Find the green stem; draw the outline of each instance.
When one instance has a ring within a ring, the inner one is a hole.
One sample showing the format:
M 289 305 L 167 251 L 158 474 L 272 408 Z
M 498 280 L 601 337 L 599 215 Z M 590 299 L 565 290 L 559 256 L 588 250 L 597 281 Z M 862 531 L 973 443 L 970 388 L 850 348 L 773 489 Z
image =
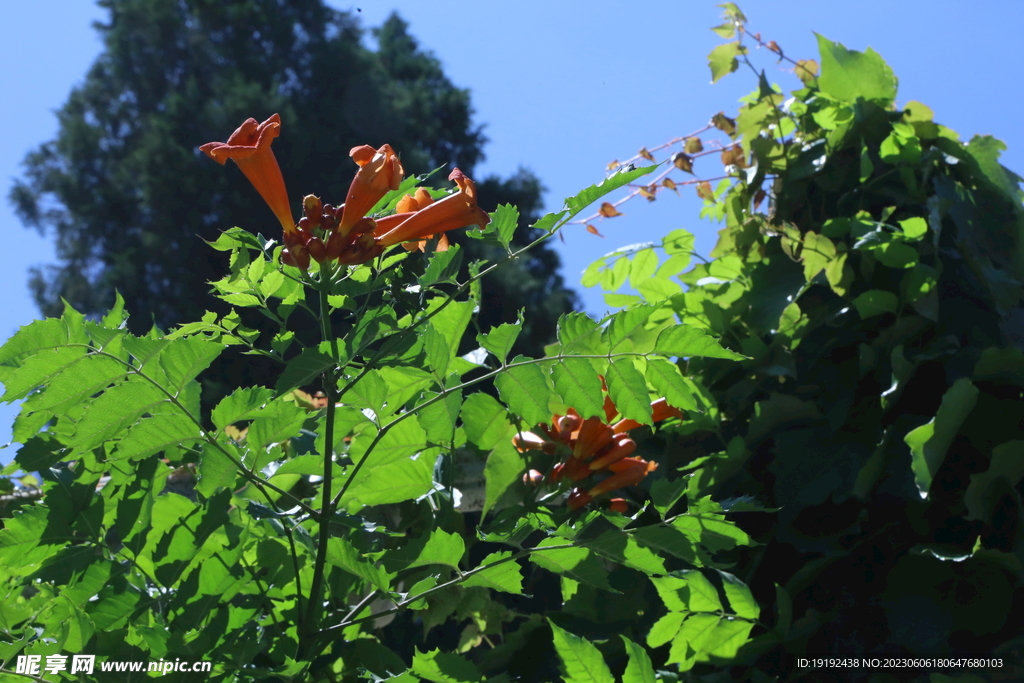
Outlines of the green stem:
M 325 442 L 323 456 L 323 479 L 321 485 L 322 499 L 320 513 L 317 552 L 314 567 L 314 572 L 306 605 L 306 613 L 300 624 L 300 634 L 308 634 L 316 632 L 321 611 L 323 585 L 326 563 L 330 521 L 332 517 L 332 468 L 334 461 L 334 420 L 336 409 L 335 369 L 331 368 L 322 373 L 323 387 L 327 402 L 326 411 Z M 334 356 L 337 359 L 337 342 L 334 337 L 330 322 L 330 311 L 328 297 L 332 284 L 332 269 L 329 261 L 321 266 L 320 279 L 317 285 L 319 296 L 321 333 L 323 341 L 331 343 Z

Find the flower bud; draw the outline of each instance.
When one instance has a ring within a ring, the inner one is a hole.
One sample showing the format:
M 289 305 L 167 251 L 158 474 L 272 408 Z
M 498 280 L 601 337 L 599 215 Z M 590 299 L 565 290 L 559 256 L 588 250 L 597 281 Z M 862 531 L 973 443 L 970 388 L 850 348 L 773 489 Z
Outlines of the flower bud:
M 307 195 L 302 198 L 302 212 L 311 220 L 315 220 L 320 217 L 324 212 L 324 204 L 314 195 Z
M 323 263 L 326 258 L 327 254 L 326 246 L 319 237 L 312 237 L 306 245 L 310 255 L 314 259 L 319 263 Z
M 535 487 L 540 485 L 543 481 L 543 475 L 538 471 L 531 468 L 528 472 L 524 474 L 522 479 L 524 484 Z
M 587 493 L 579 489 L 574 489 L 567 499 L 567 505 L 570 510 L 577 510 L 583 507 L 592 500 L 593 497 Z
M 609 511 L 618 512 L 623 514 L 627 513 L 629 509 L 628 502 L 622 498 L 614 498 L 609 501 Z

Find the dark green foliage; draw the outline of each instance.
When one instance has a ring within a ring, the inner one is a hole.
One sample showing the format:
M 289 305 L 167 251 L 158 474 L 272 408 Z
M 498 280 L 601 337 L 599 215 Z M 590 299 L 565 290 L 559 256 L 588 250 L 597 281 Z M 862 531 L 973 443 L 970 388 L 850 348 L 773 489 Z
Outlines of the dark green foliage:
M 820 37 L 821 74 L 787 97 L 763 85 L 739 111 L 731 138 L 750 156 L 734 184 L 706 202 L 706 212 L 726 221 L 711 261 L 678 274 L 689 290 L 665 299 L 662 287 L 640 289 L 648 301 L 670 307 L 679 318 L 721 336 L 725 346 L 752 357 L 740 363 L 693 357 L 686 364 L 689 374 L 709 392 L 714 408 L 666 436 L 670 480 L 673 465 L 693 474 L 686 493 L 725 501 L 747 496 L 779 509 L 773 526 L 761 515 L 736 517 L 761 545 L 743 550 L 735 569 L 753 589 L 765 622 L 733 662 L 794 681 L 796 655 L 928 657 L 999 654 L 1020 666 L 1024 569 L 1024 351 L 1022 288 L 1024 277 L 1024 212 L 1018 176 L 998 163 L 1002 142 L 982 135 L 963 143 L 917 101 L 895 107 L 896 78 L 876 52 L 858 53 Z M 595 263 L 588 280 L 616 290 L 632 270 L 657 266 L 641 262 L 641 253 Z M 761 680 L 747 668 L 736 667 L 732 680 Z M 655 665 L 677 655 L 654 649 Z M 657 271 L 666 280 L 680 269 Z

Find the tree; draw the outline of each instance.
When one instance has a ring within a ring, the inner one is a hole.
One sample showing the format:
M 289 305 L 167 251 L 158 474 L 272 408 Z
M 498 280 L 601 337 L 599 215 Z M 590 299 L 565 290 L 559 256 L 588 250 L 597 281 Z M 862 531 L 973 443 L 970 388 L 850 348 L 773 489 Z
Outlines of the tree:
M 202 158 L 195 148 L 209 140 L 219 140 L 246 118 L 281 113 L 286 130 L 275 146 L 296 210 L 302 195 L 310 192 L 340 204 L 355 168 L 347 156 L 353 145 L 389 143 L 401 153 L 406 172 L 418 174 L 446 164 L 472 174 L 486 140 L 480 125 L 473 125 L 469 92 L 450 83 L 437 59 L 420 48 L 396 14 L 375 31 L 380 50 L 371 52 L 360 45 L 361 29 L 353 17 L 326 7 L 321 0 L 220 2 L 202 0 L 168 3 L 151 0 L 100 0 L 110 12 L 110 22 L 99 26 L 106 48 L 59 112 L 59 135 L 25 157 L 25 178 L 16 182 L 9 195 L 25 225 L 56 235 L 59 265 L 33 269 L 30 286 L 44 315 L 60 315 L 63 298 L 88 315 L 108 309 L 118 289 L 135 315 L 133 328 L 137 333 L 154 322 L 162 328 L 200 317 L 205 309 L 225 311 L 206 285 L 225 270 L 227 257 L 213 258 L 198 237 L 210 240 L 233 224 L 276 237 L 276 222 L 236 168 L 227 172 Z M 571 310 L 576 299 L 556 273 L 558 257 L 544 247 L 484 284 L 491 307 L 479 314 L 482 325 L 514 320 L 520 306 L 538 307 L 520 343 L 525 352 L 549 341 L 558 314 Z M 536 218 L 543 186 L 526 170 L 505 181 L 493 176 L 481 181 L 481 195 L 491 210 L 500 202 L 520 203 L 524 224 Z M 237 379 L 268 370 L 250 358 L 227 373 Z M 483 255 L 481 246 L 465 239 L 469 259 Z

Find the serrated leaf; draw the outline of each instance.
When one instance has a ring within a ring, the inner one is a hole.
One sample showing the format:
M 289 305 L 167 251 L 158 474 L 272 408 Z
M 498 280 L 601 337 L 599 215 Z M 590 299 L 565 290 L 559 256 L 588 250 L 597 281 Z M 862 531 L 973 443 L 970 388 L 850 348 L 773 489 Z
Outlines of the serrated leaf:
M 608 584 L 607 574 L 601 563 L 592 551 L 584 547 L 573 547 L 532 552 L 529 560 L 543 568 L 561 575 L 566 575 L 575 580 L 609 592 L 619 593 Z M 565 544 L 565 539 L 554 537 L 550 537 L 540 542 L 537 547 L 558 546 Z
M 596 538 L 586 541 L 586 545 L 601 555 L 619 563 L 637 570 L 649 575 L 667 573 L 662 559 L 649 549 L 641 546 L 631 537 L 617 529 L 607 531 Z
M 503 205 L 499 205 L 494 213 L 490 214 L 492 222 L 488 227 L 492 226 L 496 233 L 500 243 L 507 249 L 512 240 L 519 221 L 519 213 L 517 208 L 508 204 Z
M 517 482 L 525 469 L 526 464 L 524 458 L 509 441 L 503 438 L 499 440 L 488 456 L 485 466 L 485 502 L 480 518 L 484 518 L 510 486 Z
M 650 488 L 653 505 L 660 515 L 664 518 L 669 510 L 683 495 L 687 489 L 689 477 L 681 477 L 671 482 L 664 478 L 657 479 L 653 482 Z
M 563 680 L 567 683 L 614 683 L 614 679 L 599 650 L 590 642 L 558 627 L 554 622 L 548 619 L 553 635 L 555 648 L 562 662 L 564 671 Z
M 111 459 L 123 459 L 138 460 L 161 451 L 170 449 L 175 446 L 203 439 L 201 428 L 190 418 L 179 412 L 164 414 L 157 414 L 143 419 L 131 426 L 126 434 L 119 442 Z
M 744 356 L 722 347 L 717 340 L 709 336 L 705 330 L 688 325 L 677 325 L 663 329 L 655 345 L 655 353 L 667 356 L 674 356 L 680 358 L 698 356 L 734 360 L 744 360 Z
M 239 388 L 231 394 L 220 401 L 211 413 L 211 419 L 218 430 L 240 421 L 251 419 L 257 415 L 262 407 L 266 405 L 273 397 L 274 392 L 268 388 L 262 387 Z
M 414 567 L 439 564 L 451 567 L 455 570 L 459 570 L 459 563 L 465 551 L 465 545 L 462 537 L 455 533 L 449 533 L 439 529 L 433 529 L 424 547 L 416 558 L 407 567 Z
M 203 444 L 202 454 L 198 468 L 198 480 L 196 484 L 196 490 L 207 498 L 211 497 L 221 488 L 230 488 L 234 486 L 237 470 L 235 465 L 225 453 L 208 442 Z M 233 446 L 226 445 L 222 446 L 228 450 L 235 450 Z M 233 454 L 237 457 L 237 452 Z
M 415 649 L 411 671 L 418 676 L 433 683 L 476 683 L 481 681 L 481 675 L 476 665 L 454 653 L 447 653 L 436 649 L 428 653 L 422 653 Z
M 384 406 L 388 399 L 389 386 L 377 369 L 371 369 L 361 373 L 357 382 L 350 387 L 345 397 L 345 401 L 358 408 L 370 408 L 379 418 L 383 417 Z
M 367 506 L 397 503 L 417 498 L 433 489 L 433 473 L 436 456 L 436 452 L 431 455 L 422 452 L 416 459 L 406 458 L 384 465 L 375 467 L 367 472 L 366 467 L 359 472 L 356 483 L 352 485 L 340 503 L 342 507 L 354 499 Z
M 426 287 L 439 283 L 452 282 L 457 275 L 463 259 L 461 247 L 454 243 L 448 250 L 433 253 L 423 274 L 418 278 L 418 282 L 421 286 Z
M 608 388 L 608 394 L 618 410 L 622 417 L 634 420 L 642 424 L 653 424 L 650 400 L 643 376 L 635 367 L 632 358 L 616 358 L 607 368 L 605 378 Z
M 557 339 L 562 348 L 563 352 L 588 353 L 604 347 L 601 341 L 601 330 L 597 322 L 584 313 L 575 312 L 561 315 L 557 325 Z
M 846 49 L 842 44 L 832 42 L 820 35 L 816 34 L 821 60 L 821 72 L 818 78 L 818 86 L 822 91 L 836 100 L 853 103 L 859 98 L 868 100 L 894 100 L 897 92 L 897 80 L 892 70 L 878 54 L 869 47 L 864 53 Z
M 567 357 L 561 359 L 552 365 L 551 373 L 555 389 L 565 404 L 576 409 L 584 419 L 596 416 L 604 416 L 601 381 L 596 371 L 587 359 Z
M 456 421 L 460 414 L 463 404 L 461 390 L 449 390 L 443 398 L 420 409 L 418 413 L 420 423 L 423 428 L 428 439 L 434 443 L 446 443 L 451 441 L 455 436 Z M 437 392 L 425 392 L 424 401 L 438 396 Z
M 476 338 L 481 345 L 495 356 L 503 364 L 522 329 L 522 320 L 516 323 L 504 323 L 492 328 L 487 334 L 478 334 Z
M 611 318 L 603 336 L 608 348 L 614 351 L 626 340 L 632 335 L 643 330 L 646 323 L 657 309 L 656 305 L 648 304 L 643 304 L 618 312 Z
M 295 357 L 288 361 L 275 386 L 275 391 L 278 396 L 298 387 L 309 385 L 324 371 L 335 366 L 335 361 L 328 352 L 330 350 L 328 342 L 323 342 L 316 348 L 305 348 Z
M 89 355 L 81 357 L 66 367 L 49 381 L 42 396 L 34 406 L 34 410 L 48 410 L 53 412 L 62 413 L 71 405 L 86 399 L 117 380 L 124 378 L 129 370 L 129 366 L 117 359 L 98 355 Z
M 423 328 L 421 337 L 425 353 L 427 366 L 439 376 L 444 376 L 453 357 L 448 341 L 440 331 L 429 323 Z
M 646 378 L 654 388 L 657 394 L 665 398 L 667 403 L 671 406 L 682 410 L 699 411 L 695 396 L 697 392 L 696 388 L 686 382 L 678 366 L 664 359 L 654 358 L 648 358 Z
M 512 427 L 508 419 L 506 409 L 491 396 L 481 392 L 477 392 L 470 395 L 462 404 L 461 419 L 468 439 L 482 450 L 487 451 L 492 450 L 501 441 L 507 438 Z
M 622 683 L 656 683 L 655 672 L 650 658 L 645 649 L 625 636 L 620 634 L 625 646 L 628 657 L 628 663 L 622 678 Z
M 85 357 L 87 352 L 84 347 L 71 347 L 63 346 L 43 351 L 23 360 L 19 367 L 0 367 L 0 381 L 4 383 L 5 392 L 0 399 L 9 402 L 23 398 L 36 388 L 45 384 L 53 378 L 71 367 Z
M 573 217 L 595 201 L 613 191 L 657 169 L 658 164 L 630 170 L 626 168 L 617 172 L 600 183 L 590 186 L 576 195 L 565 199 L 565 209 L 569 214 L 566 219 Z
M 671 641 L 675 638 L 688 614 L 684 612 L 674 611 L 670 611 L 653 624 L 647 636 L 647 646 L 653 648 L 657 648 Z
M 387 572 L 382 568 L 375 566 L 371 560 L 361 556 L 357 550 L 344 538 L 337 536 L 333 536 L 327 540 L 327 561 L 353 575 L 362 579 L 386 594 L 390 589 L 390 582 L 394 575 Z
M 522 356 L 518 356 L 512 360 L 512 365 L 495 377 L 494 382 L 501 398 L 511 410 L 531 425 L 547 422 L 552 417 L 548 405 L 551 394 L 544 371 L 535 363 L 515 365 L 530 360 Z
M 748 586 L 733 575 L 721 570 L 717 570 L 722 579 L 725 594 L 733 613 L 745 618 L 756 620 L 760 613 L 760 609 Z
M 466 587 L 478 586 L 518 595 L 522 595 L 522 575 L 520 567 L 516 561 L 506 561 L 499 565 L 473 573 L 461 584 Z M 481 561 L 480 566 L 485 566 L 512 556 L 511 551 L 501 551 L 490 554 Z

